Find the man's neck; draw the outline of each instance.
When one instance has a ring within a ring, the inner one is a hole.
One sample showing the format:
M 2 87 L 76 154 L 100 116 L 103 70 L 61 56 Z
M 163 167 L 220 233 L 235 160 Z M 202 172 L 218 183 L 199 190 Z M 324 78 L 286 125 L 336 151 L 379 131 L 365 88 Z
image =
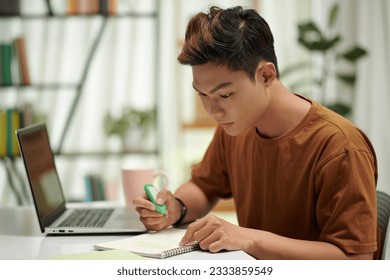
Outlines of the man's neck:
M 301 123 L 310 110 L 311 106 L 310 102 L 291 93 L 279 82 L 271 87 L 270 97 L 271 99 L 269 107 L 263 116 L 261 121 L 256 125 L 258 133 L 264 138 L 272 139 L 282 137 L 291 131 Z

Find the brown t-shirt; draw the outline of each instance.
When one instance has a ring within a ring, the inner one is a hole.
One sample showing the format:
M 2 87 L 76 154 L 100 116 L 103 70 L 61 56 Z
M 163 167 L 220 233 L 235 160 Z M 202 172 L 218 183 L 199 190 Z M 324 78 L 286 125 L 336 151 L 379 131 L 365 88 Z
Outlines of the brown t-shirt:
M 310 100 L 312 107 L 302 122 L 288 134 L 276 139 L 265 139 L 259 136 L 254 127 L 235 137 L 227 135 L 222 128 L 217 128 L 215 135 L 202 161 L 193 168 L 191 181 L 200 187 L 210 200 L 215 197 L 226 198 L 233 197 L 237 208 L 237 215 L 240 226 L 269 231 L 279 235 L 297 239 L 328 242 L 337 246 L 347 253 L 371 253 L 377 251 L 377 229 L 376 196 L 377 164 L 374 149 L 365 134 L 347 120 L 314 101 Z

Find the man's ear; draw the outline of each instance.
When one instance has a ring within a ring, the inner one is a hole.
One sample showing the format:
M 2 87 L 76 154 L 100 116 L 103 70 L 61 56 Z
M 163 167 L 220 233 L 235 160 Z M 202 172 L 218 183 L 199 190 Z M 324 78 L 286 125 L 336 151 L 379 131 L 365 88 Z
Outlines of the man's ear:
M 262 80 L 266 86 L 270 86 L 273 81 L 277 78 L 277 72 L 275 66 L 272 62 L 262 62 L 261 64 L 260 62 L 256 71 L 256 75 L 258 79 Z

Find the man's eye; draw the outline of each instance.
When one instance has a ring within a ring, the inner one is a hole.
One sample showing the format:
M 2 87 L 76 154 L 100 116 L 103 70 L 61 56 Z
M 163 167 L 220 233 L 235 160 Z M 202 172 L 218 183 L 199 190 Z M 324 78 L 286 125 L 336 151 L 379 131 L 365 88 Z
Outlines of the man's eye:
M 220 97 L 225 99 L 230 97 L 232 94 L 233 93 L 229 93 L 227 94 L 221 94 Z
M 198 91 L 198 95 L 202 97 L 208 96 L 206 94 L 199 92 Z

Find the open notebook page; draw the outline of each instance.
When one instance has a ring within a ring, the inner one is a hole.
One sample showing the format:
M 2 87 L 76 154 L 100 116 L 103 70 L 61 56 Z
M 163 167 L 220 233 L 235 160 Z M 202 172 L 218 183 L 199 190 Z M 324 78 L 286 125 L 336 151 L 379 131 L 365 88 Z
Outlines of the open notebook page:
M 94 245 L 95 249 L 102 250 L 108 250 L 112 249 L 129 251 L 143 256 L 157 258 L 164 258 L 175 255 L 180 254 L 199 249 L 199 245 L 197 244 L 187 245 L 180 248 L 179 243 L 184 235 L 186 230 L 184 229 L 170 228 L 162 231 L 143 234 L 136 236 L 108 242 L 98 243 Z

